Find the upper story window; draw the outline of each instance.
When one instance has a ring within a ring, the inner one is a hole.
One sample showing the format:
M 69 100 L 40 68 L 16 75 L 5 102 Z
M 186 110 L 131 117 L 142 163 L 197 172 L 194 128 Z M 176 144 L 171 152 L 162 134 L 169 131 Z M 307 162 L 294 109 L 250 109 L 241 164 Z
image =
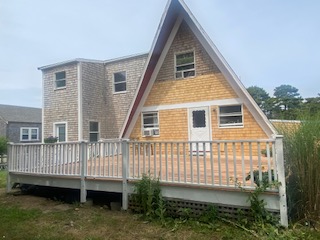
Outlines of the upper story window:
M 144 112 L 146 113 L 142 113 L 142 124 L 143 130 L 142 135 L 145 136 L 159 136 L 159 119 L 158 112 Z
M 89 137 L 90 142 L 97 142 L 99 139 L 99 122 L 95 122 L 91 121 L 89 123 Z
M 32 128 L 22 127 L 20 130 L 20 140 L 23 141 L 38 141 L 39 139 L 39 128 Z
M 119 92 L 123 92 L 126 91 L 126 73 L 127 72 L 124 71 L 120 72 L 114 73 L 114 91 L 115 93 Z
M 66 86 L 66 72 L 64 71 L 60 72 L 55 73 L 55 87 L 56 89 L 61 88 L 67 87 Z
M 175 55 L 175 75 L 176 79 L 179 79 L 191 77 L 195 76 L 195 67 L 194 52 L 192 51 L 189 52 L 181 53 Z
M 229 106 L 220 106 L 219 109 L 219 126 L 222 127 L 228 127 L 239 126 L 243 126 L 243 120 L 242 105 L 233 105 Z

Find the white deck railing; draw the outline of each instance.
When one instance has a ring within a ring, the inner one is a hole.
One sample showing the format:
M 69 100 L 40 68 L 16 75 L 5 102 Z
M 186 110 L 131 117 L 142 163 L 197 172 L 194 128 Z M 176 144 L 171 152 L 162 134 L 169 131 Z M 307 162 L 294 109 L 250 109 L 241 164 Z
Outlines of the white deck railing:
M 16 172 L 32 174 L 41 174 L 63 176 L 77 176 L 121 179 L 125 176 L 129 180 L 140 179 L 143 174 L 150 174 L 153 178 L 158 178 L 161 182 L 230 187 L 235 187 L 239 186 L 253 188 L 257 182 L 264 181 L 271 182 L 278 179 L 278 173 L 275 140 L 260 140 L 193 142 L 188 141 L 182 142 L 140 142 L 134 141 L 108 140 L 94 143 L 78 142 L 47 144 L 9 144 L 9 155 L 8 168 L 10 172 Z M 128 171 L 123 173 L 124 167 Z M 124 154 L 121 152 L 125 149 Z
M 267 189 L 274 192 L 278 190 L 281 221 L 282 225 L 287 226 L 287 217 L 284 166 L 282 136 L 273 139 L 263 140 L 237 140 L 197 142 L 184 141 L 158 142 L 144 142 L 124 140 L 106 140 L 94 143 L 82 142 L 74 142 L 47 144 L 8 144 L 8 180 L 7 191 L 11 189 L 11 183 L 10 178 L 11 174 L 27 174 L 36 177 L 47 176 L 74 177 L 81 180 L 81 202 L 86 202 L 86 190 L 85 183 L 88 178 L 108 180 L 112 179 L 122 181 L 122 194 L 123 208 L 127 210 L 128 200 L 128 181 L 141 179 L 144 174 L 148 174 L 162 182 L 169 185 L 173 184 L 183 187 L 192 186 L 217 187 L 221 189 L 241 187 L 247 189 L 254 189 L 261 181 L 268 182 L 277 181 L 281 183 L 279 189 Z

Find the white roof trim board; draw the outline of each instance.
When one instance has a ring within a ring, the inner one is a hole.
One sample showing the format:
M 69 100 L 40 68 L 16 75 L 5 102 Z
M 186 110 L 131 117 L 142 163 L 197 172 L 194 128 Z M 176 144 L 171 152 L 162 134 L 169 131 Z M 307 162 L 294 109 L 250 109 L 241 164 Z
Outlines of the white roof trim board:
M 198 22 L 186 5 L 183 0 L 169 0 L 161 19 L 160 24 L 153 42 L 148 59 L 149 62 L 153 54 L 155 54 L 155 47 L 158 41 L 162 37 L 161 34 L 166 34 L 166 30 L 171 32 L 172 29 L 163 30 L 165 20 L 173 17 L 169 14 L 175 14 L 179 15 L 182 12 L 184 20 L 185 20 L 200 42 L 206 50 L 213 61 L 218 67 L 234 90 L 243 101 L 257 122 L 269 137 L 274 137 L 277 132 L 273 126 L 248 92 L 232 69 L 223 57 L 222 55 Z M 128 114 L 121 132 L 120 137 L 128 138 L 135 124 L 137 117 L 140 112 L 146 98 L 145 96 L 137 100 L 140 88 L 144 79 L 144 75 L 148 72 L 148 61 L 141 79 L 134 99 L 129 109 Z M 157 65 L 162 64 L 162 62 L 157 62 Z M 134 108 L 135 104 L 138 104 L 138 107 Z M 150 89 L 150 86 L 149 86 L 144 89 Z M 154 84 L 149 81 L 148 84 Z M 177 21 L 178 17 L 174 20 Z

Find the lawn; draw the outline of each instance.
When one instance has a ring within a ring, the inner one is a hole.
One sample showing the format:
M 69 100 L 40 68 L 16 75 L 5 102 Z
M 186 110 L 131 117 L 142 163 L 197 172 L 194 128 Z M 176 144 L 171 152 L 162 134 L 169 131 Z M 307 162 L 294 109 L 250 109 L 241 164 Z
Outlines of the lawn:
M 6 172 L 0 170 L 0 238 L 7 239 L 241 239 L 257 239 L 251 233 L 229 224 L 216 220 L 210 223 L 202 223 L 196 220 L 172 219 L 163 224 L 157 221 L 147 221 L 142 219 L 141 216 L 125 212 L 113 211 L 104 206 L 97 206 L 81 205 L 77 203 L 71 204 L 67 204 L 57 201 L 50 200 L 45 198 L 29 195 L 23 195 L 18 191 L 14 191 L 9 194 L 5 194 L 5 184 Z M 298 239 L 315 239 L 320 239 L 318 232 L 304 229 L 297 230 L 287 230 L 288 234 L 283 235 L 285 239 L 292 239 L 296 231 Z

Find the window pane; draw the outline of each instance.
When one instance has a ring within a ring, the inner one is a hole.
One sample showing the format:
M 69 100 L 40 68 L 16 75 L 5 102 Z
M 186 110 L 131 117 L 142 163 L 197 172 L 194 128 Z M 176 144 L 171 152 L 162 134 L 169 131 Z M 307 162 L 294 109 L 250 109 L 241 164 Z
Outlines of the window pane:
M 238 113 L 241 113 L 241 105 L 236 105 L 234 106 L 228 106 L 220 107 L 220 114 Z
M 119 73 L 114 73 L 114 81 L 115 83 L 119 82 L 123 82 L 126 81 L 126 72 L 117 72 Z
M 115 92 L 127 91 L 126 90 L 126 82 L 122 82 L 124 83 L 116 83 L 115 86 Z
M 31 129 L 31 139 L 33 140 L 37 140 L 38 138 L 38 129 Z
M 99 130 L 99 123 L 97 122 L 90 122 L 90 132 L 94 132 L 92 131 L 98 132 Z
M 28 135 L 29 133 L 29 129 L 22 129 L 22 134 L 25 135 L 25 134 Z
M 58 128 L 58 138 L 59 142 L 63 142 L 66 141 L 66 138 L 65 125 L 59 125 Z
M 156 113 L 144 113 L 143 116 L 143 122 L 144 128 L 157 128 L 159 127 L 158 120 L 158 114 Z
M 90 133 L 90 142 L 97 142 L 98 140 L 98 133 Z
M 28 140 L 28 135 L 22 135 L 22 140 Z
M 177 66 L 185 64 L 192 63 L 194 62 L 194 56 L 193 52 L 188 52 L 190 53 L 185 53 L 176 55 L 176 64 Z
M 220 124 L 229 124 L 238 125 L 236 124 L 242 125 L 242 116 L 227 116 L 225 117 L 221 117 L 220 120 Z
M 64 70 L 63 72 L 59 72 L 55 74 L 56 76 L 56 80 L 59 80 L 67 78 L 66 77 L 66 73 Z
M 202 128 L 206 127 L 205 110 L 201 110 L 197 111 L 193 111 L 192 113 L 193 115 L 193 128 Z
M 66 85 L 66 81 L 64 80 L 59 80 L 57 81 L 56 82 L 56 88 L 65 87 Z

